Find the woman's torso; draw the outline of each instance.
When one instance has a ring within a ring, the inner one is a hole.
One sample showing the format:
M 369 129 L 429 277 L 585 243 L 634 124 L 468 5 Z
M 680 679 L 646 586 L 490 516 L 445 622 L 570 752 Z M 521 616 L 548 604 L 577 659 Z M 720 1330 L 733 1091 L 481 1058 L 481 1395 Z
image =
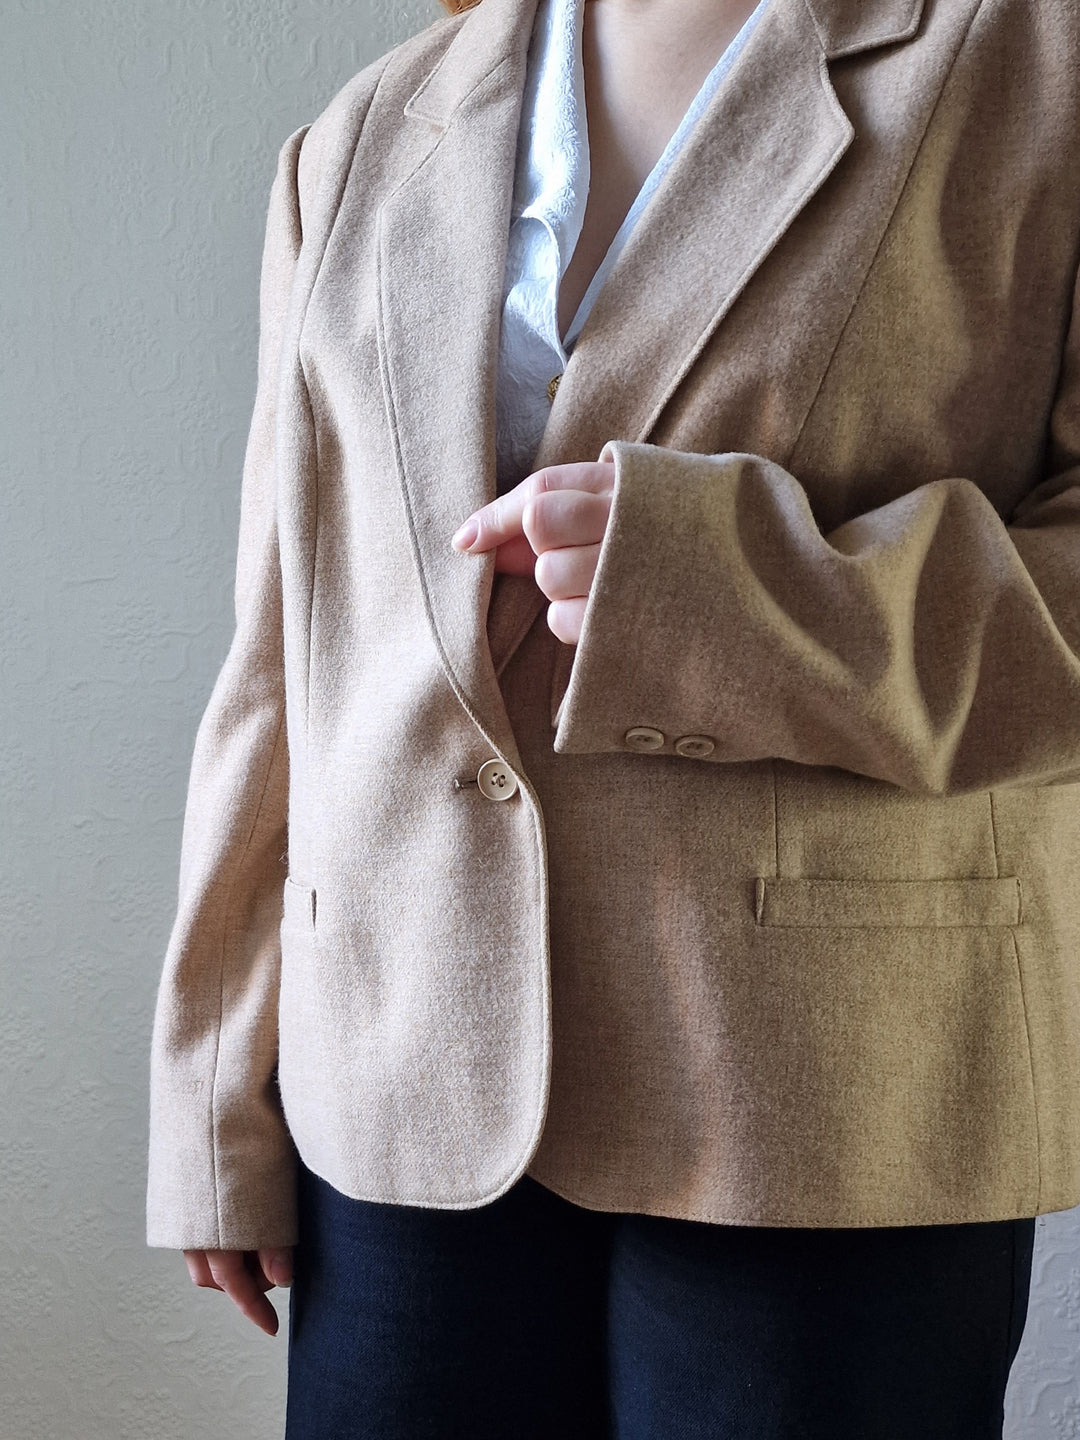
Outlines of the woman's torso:
M 572 690 L 556 685 L 556 641 L 526 584 L 507 589 L 484 647 L 491 567 L 451 552 L 449 535 L 491 492 L 492 377 L 529 0 L 484 0 L 463 20 L 440 22 L 362 73 L 282 150 L 267 230 L 260 384 L 245 473 L 237 583 L 238 631 L 195 748 L 178 906 L 155 1034 L 148 1224 L 151 1242 L 232 1248 L 292 1242 L 295 1150 L 337 1189 L 379 1201 L 459 1208 L 481 1204 L 522 1168 L 592 1207 L 772 1226 L 925 1224 L 1069 1208 L 1080 1196 L 1076 866 L 1076 784 L 1027 784 L 1075 759 L 1066 617 L 1075 579 L 1065 541 L 1080 359 L 1071 318 L 1077 262 L 1080 16 L 1074 8 L 972 0 L 768 0 L 761 23 L 613 274 L 562 382 L 540 454 L 552 465 L 619 451 L 621 510 Z M 523 782 L 495 805 L 473 777 L 493 758 Z M 922 664 L 945 660 L 934 710 L 916 710 Z M 633 754 L 625 728 L 644 724 L 669 737 L 664 752 Z M 719 744 L 705 761 L 683 755 L 675 737 L 712 734 Z M 955 623 L 955 587 L 981 598 L 971 623 Z M 890 700 L 917 718 L 898 744 Z M 1035 710 L 1015 697 L 1039 664 Z M 970 709 L 972 675 L 998 687 Z M 1011 559 L 998 517 L 1018 516 Z M 824 543 L 843 524 L 847 553 Z

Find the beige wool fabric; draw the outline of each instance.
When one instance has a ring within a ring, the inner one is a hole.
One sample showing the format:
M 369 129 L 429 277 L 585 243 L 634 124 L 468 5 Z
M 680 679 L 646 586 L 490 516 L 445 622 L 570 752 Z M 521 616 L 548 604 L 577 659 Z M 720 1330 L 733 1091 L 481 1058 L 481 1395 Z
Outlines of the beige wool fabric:
M 577 649 L 554 639 L 536 583 L 451 548 L 452 531 L 495 492 L 494 381 L 517 128 L 534 0 L 485 0 L 434 23 L 367 67 L 282 148 L 265 235 L 258 387 L 242 481 L 235 636 L 198 731 L 184 825 L 178 903 L 153 1027 L 147 1241 L 163 1247 L 247 1249 L 296 1241 L 296 1155 L 347 1196 L 445 1209 L 483 1205 L 527 1172 L 582 1205 L 749 1225 L 870 1226 L 1010 1219 L 1080 1203 L 1080 4 L 1070 0 L 773 0 L 643 215 L 594 305 L 556 393 L 535 466 L 614 458 L 613 504 Z M 494 802 L 476 778 L 489 759 L 506 768 L 514 793 Z

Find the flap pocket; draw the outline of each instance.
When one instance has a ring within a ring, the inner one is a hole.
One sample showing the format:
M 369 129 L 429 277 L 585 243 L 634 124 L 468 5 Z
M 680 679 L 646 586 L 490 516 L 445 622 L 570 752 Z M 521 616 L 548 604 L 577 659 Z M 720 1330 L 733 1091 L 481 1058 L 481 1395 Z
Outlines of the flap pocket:
M 290 877 L 286 877 L 283 889 L 283 924 L 295 924 L 307 930 L 313 930 L 315 926 L 316 910 L 316 892 L 313 887 L 302 885 Z
M 1021 881 L 1017 876 L 897 880 L 834 879 L 778 876 L 756 878 L 756 923 L 777 926 L 1007 926 L 1021 924 L 1022 908 Z

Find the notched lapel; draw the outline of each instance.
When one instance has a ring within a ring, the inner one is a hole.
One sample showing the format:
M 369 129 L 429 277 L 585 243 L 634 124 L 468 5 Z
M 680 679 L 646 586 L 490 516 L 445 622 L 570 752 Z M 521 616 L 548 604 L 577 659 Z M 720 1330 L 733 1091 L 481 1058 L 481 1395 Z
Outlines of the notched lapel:
M 710 99 L 638 221 L 593 304 L 560 382 L 532 468 L 597 459 L 606 440 L 620 438 L 646 442 L 667 403 L 756 271 L 830 175 L 850 145 L 856 131 L 833 86 L 828 61 L 915 36 L 924 0 L 770 0 L 744 47 Z M 547 599 L 521 587 L 507 597 L 513 613 L 501 618 L 500 630 L 521 638 Z
M 440 656 L 459 699 L 491 743 L 518 761 L 485 633 L 495 563 L 494 554 L 466 556 L 451 548 L 451 536 L 470 513 L 496 496 L 495 433 L 496 367 L 520 111 L 535 0 L 485 0 L 468 14 L 446 51 L 403 106 L 410 124 L 427 129 L 429 144 L 407 178 L 383 201 L 377 213 L 379 313 L 377 331 L 386 402 L 394 438 L 416 562 Z
M 804 0 L 771 0 L 748 41 L 714 94 L 640 217 L 587 316 L 559 387 L 536 459 L 537 469 L 569 450 L 595 459 L 606 438 L 645 440 L 665 402 L 761 263 L 847 150 L 855 132 L 831 85 L 818 29 Z

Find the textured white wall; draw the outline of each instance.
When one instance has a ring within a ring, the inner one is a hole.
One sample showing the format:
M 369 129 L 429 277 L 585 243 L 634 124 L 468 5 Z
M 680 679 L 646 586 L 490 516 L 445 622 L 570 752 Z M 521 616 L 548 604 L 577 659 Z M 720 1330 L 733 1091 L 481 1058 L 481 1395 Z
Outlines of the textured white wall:
M 192 1287 L 180 1253 L 146 1249 L 143 1238 L 148 1042 L 154 995 L 172 915 L 186 774 L 197 721 L 228 647 L 241 463 L 255 380 L 258 260 L 277 147 L 366 62 L 445 13 L 431 0 L 3 0 L 0 57 L 2 258 L 0 624 L 3 987 L 0 1008 L 0 1195 L 6 1240 L 0 1270 L 6 1323 L 0 1330 L 0 1432 L 5 1440 L 266 1440 L 282 1432 L 288 1299 L 273 1290 L 282 1324 L 276 1340 L 259 1333 L 221 1294 Z M 1010 1393 L 1009 1440 L 1080 1440 L 1080 1212 L 1040 1221 L 1033 1306 Z

